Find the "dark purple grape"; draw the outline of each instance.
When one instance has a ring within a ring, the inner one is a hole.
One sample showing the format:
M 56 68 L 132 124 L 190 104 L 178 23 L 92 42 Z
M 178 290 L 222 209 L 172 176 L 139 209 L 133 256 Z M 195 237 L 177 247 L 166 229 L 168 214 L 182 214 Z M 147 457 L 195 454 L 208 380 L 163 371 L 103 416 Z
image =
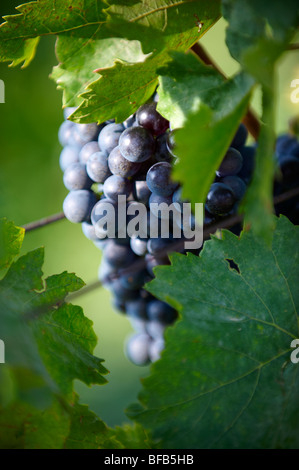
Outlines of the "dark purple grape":
M 60 166 L 63 172 L 67 169 L 68 166 L 79 161 L 79 155 L 80 149 L 78 146 L 72 145 L 66 145 L 61 152 L 59 160 Z
M 76 129 L 82 140 L 87 143 L 88 142 L 96 140 L 100 131 L 104 126 L 105 125 L 98 126 L 97 123 L 88 123 L 84 124 L 76 124 Z
M 245 146 L 240 148 L 240 153 L 242 154 L 243 160 L 243 164 L 241 169 L 238 173 L 238 176 L 243 179 L 245 183 L 249 183 L 253 174 L 255 163 L 255 158 L 256 148 L 253 146 Z
M 235 175 L 233 176 L 227 176 L 221 179 L 220 182 L 224 183 L 226 185 L 232 190 L 233 194 L 238 201 L 242 199 L 246 191 L 247 187 L 243 180 L 239 177 Z
M 246 141 L 248 136 L 248 132 L 246 126 L 242 123 L 241 123 L 232 141 L 230 146 L 238 149 L 244 145 Z
M 140 180 L 142 181 L 135 181 L 134 183 L 133 190 L 133 194 L 136 201 L 140 202 L 146 205 L 148 204 L 149 198 L 151 194 L 151 192 L 145 180 Z
M 63 203 L 63 210 L 65 215 L 68 220 L 74 223 L 78 223 L 86 221 L 89 221 L 92 209 L 96 202 L 96 198 L 95 194 L 91 191 L 87 190 L 78 190 L 76 191 L 71 191 L 66 197 Z
M 146 320 L 147 318 L 147 303 L 144 299 L 140 298 L 136 298 L 138 299 L 131 300 L 125 303 L 126 311 L 128 316 Z
M 113 149 L 108 158 L 108 165 L 112 174 L 120 176 L 126 178 L 130 177 L 137 173 L 140 169 L 141 165 L 140 163 L 132 162 L 123 157 L 119 149 L 119 145 Z
M 225 215 L 229 213 L 232 209 L 236 201 L 232 191 L 228 186 L 222 183 L 216 183 L 212 184 L 206 200 L 206 206 L 209 212 L 214 215 Z
M 110 170 L 108 166 L 107 156 L 102 152 L 98 151 L 98 152 L 92 154 L 88 159 L 86 167 L 87 172 L 90 178 L 95 182 L 100 183 L 104 183 L 111 174 Z
M 216 172 L 217 177 L 223 177 L 231 175 L 236 175 L 241 170 L 243 162 L 243 160 L 242 156 L 240 152 L 234 148 L 230 147 L 226 153 L 226 154 L 220 166 Z
M 133 289 L 133 290 L 141 288 L 144 284 L 147 278 L 148 278 L 148 274 L 146 270 L 145 269 L 141 269 L 139 270 L 135 270 L 127 274 L 126 273 L 121 275 L 120 277 L 120 281 L 123 286 L 128 289 Z
M 147 238 L 133 237 L 132 239 L 131 237 L 130 244 L 131 248 L 134 253 L 139 256 L 144 256 L 147 252 L 147 242 L 148 242 Z
M 170 163 L 171 162 L 173 158 L 169 151 L 167 146 L 167 142 L 168 134 L 164 133 L 156 139 L 156 144 L 155 159 L 159 162 L 166 162 Z
M 149 131 L 139 126 L 131 127 L 125 130 L 121 135 L 119 141 L 119 147 L 122 154 L 125 158 L 132 162 L 143 162 L 150 158 L 154 154 L 155 148 L 155 141 L 153 137 Z
M 156 217 L 162 219 L 168 219 L 171 213 L 166 206 L 168 206 L 172 205 L 172 196 L 164 197 L 153 193 L 150 197 L 149 200 L 149 207 L 152 214 Z M 161 208 L 159 204 L 166 204 L 165 208 Z M 158 206 L 155 205 L 158 204 Z
M 94 226 L 89 222 L 83 222 L 82 225 L 82 230 L 85 236 L 90 240 L 94 241 L 98 240 L 98 237 L 96 236 Z
M 74 123 L 70 121 L 64 121 L 61 125 L 59 129 L 58 134 L 59 141 L 62 146 L 65 146 L 71 143 L 71 139 L 74 125 Z
M 146 181 L 149 188 L 153 193 L 159 196 L 167 197 L 173 194 L 178 185 L 178 183 L 171 181 L 171 165 L 166 162 L 159 162 L 152 166 L 149 170 L 146 177 Z
M 118 145 L 120 136 L 123 132 L 124 128 L 122 124 L 118 124 L 113 123 L 106 125 L 101 131 L 98 138 L 98 144 L 100 148 L 101 151 L 106 154 L 107 157 L 114 148 Z
M 136 114 L 136 119 L 139 125 L 151 131 L 156 136 L 163 134 L 167 130 L 169 126 L 169 121 L 163 117 L 161 115 L 156 109 L 157 103 L 153 102 L 151 103 L 147 103 L 139 108 Z
M 125 347 L 125 351 L 128 359 L 136 365 L 141 366 L 147 365 L 150 361 L 148 352 L 151 339 L 148 334 L 140 334 L 138 333 L 131 336 L 127 342 Z
M 121 195 L 128 197 L 132 191 L 133 188 L 132 183 L 129 179 L 121 177 L 122 176 L 112 175 L 105 180 L 103 188 L 104 193 L 106 197 L 116 201 L 118 200 L 118 196 Z
M 113 266 L 118 268 L 122 268 L 131 264 L 136 258 L 135 254 L 134 254 L 129 246 L 122 244 L 117 243 L 117 241 L 111 238 L 105 247 L 104 252 L 104 260 Z
M 150 302 L 149 302 L 147 306 L 147 314 L 150 321 L 158 321 L 159 323 L 166 324 L 172 324 L 177 317 L 177 312 L 170 306 L 166 303 L 159 300 L 154 300 Z
M 86 166 L 79 162 L 71 164 L 67 167 L 64 173 L 63 180 L 65 186 L 69 191 L 84 189 L 90 189 L 91 185 L 92 185 L 92 181 L 89 177 L 86 171 Z
M 98 142 L 96 141 L 93 141 L 86 143 L 82 148 L 79 155 L 79 160 L 80 158 L 81 163 L 87 164 L 87 162 L 90 156 L 95 153 L 99 152 L 100 148 L 99 150 Z

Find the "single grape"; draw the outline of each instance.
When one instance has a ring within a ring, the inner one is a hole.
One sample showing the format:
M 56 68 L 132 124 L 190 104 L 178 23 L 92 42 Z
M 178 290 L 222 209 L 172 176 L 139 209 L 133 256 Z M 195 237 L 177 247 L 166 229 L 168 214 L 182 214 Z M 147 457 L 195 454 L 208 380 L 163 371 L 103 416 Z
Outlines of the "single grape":
M 89 221 L 92 209 L 96 202 L 96 198 L 95 194 L 91 191 L 87 190 L 78 190 L 76 191 L 71 191 L 66 197 L 63 203 L 63 210 L 65 215 L 68 220 L 74 223 L 78 223 L 86 221 Z
M 130 246 L 125 246 L 127 245 L 117 243 L 114 239 L 110 239 L 105 247 L 104 252 L 104 260 L 113 266 L 120 268 L 123 268 L 131 264 L 136 258 L 135 254 L 131 250 Z
M 145 238 L 133 237 L 132 239 L 131 237 L 130 244 L 131 248 L 134 253 L 139 256 L 144 256 L 147 252 L 147 241 L 149 241 Z
M 155 339 L 150 342 L 148 350 L 149 357 L 151 361 L 151 362 L 155 362 L 161 358 L 161 354 L 165 347 L 165 343 L 163 339 Z
M 164 339 L 164 335 L 167 325 L 160 322 L 156 320 L 152 320 L 154 321 L 147 321 L 146 329 L 148 334 L 154 339 Z
M 156 110 L 157 105 L 156 101 L 151 103 L 147 103 L 141 106 L 138 110 L 136 114 L 136 119 L 139 125 L 151 131 L 156 136 L 163 134 L 167 130 L 169 126 L 169 121 L 163 117 L 162 117 L 160 113 Z
M 98 126 L 97 123 L 88 123 L 84 124 L 76 124 L 76 128 L 81 138 L 84 142 L 88 142 L 96 140 L 100 131 L 104 126 L 105 125 Z
M 59 141 L 62 146 L 65 146 L 70 143 L 70 142 L 72 135 L 74 124 L 73 122 L 69 121 L 64 121 L 61 125 L 59 129 L 58 134 Z
M 148 352 L 149 346 L 151 339 L 147 334 L 139 334 L 137 333 L 130 337 L 126 344 L 125 348 L 125 352 L 128 359 L 136 365 L 141 366 L 147 365 L 150 361 Z
M 222 183 L 213 183 L 207 196 L 206 202 L 206 206 L 209 212 L 214 215 L 225 215 L 229 213 L 232 209 L 236 201 L 232 191 L 228 186 Z
M 242 156 L 240 152 L 234 148 L 230 147 L 226 153 L 226 154 L 220 166 L 216 172 L 217 177 L 223 177 L 231 175 L 235 175 L 241 170 L 243 162 L 243 160 Z
M 173 158 L 169 151 L 167 146 L 167 142 L 168 134 L 164 133 L 156 139 L 156 143 L 155 158 L 158 162 L 166 162 L 170 163 L 171 162 Z
M 108 158 L 108 165 L 112 174 L 126 178 L 130 177 L 136 174 L 140 169 L 141 165 L 140 163 L 132 162 L 123 157 L 119 149 L 119 146 L 116 146 L 111 152 Z
M 108 288 L 113 295 L 113 297 L 117 299 L 119 301 L 124 304 L 129 301 L 132 300 L 139 298 L 139 290 L 134 290 L 125 288 L 120 282 L 118 278 L 113 280 L 108 284 Z
M 114 148 L 118 145 L 120 136 L 122 133 L 124 129 L 123 125 L 121 124 L 110 123 L 103 128 L 99 134 L 98 140 L 98 144 L 100 148 L 101 151 L 106 154 L 107 157 Z
M 80 149 L 78 146 L 72 145 L 66 145 L 61 152 L 59 160 L 60 167 L 63 172 L 66 170 L 68 166 L 79 161 L 79 155 Z
M 148 278 L 149 277 L 147 271 L 144 269 L 138 269 L 140 270 L 135 270 L 129 273 L 125 273 L 121 275 L 120 280 L 121 284 L 125 287 L 129 289 L 138 289 L 142 287 Z
M 89 157 L 95 153 L 99 152 L 99 148 L 98 143 L 97 141 L 92 141 L 87 143 L 82 147 L 82 148 L 79 155 L 79 158 L 82 164 L 87 164 Z
M 177 317 L 177 312 L 170 306 L 166 303 L 162 301 L 158 300 L 152 300 L 154 301 L 150 301 L 147 305 L 147 314 L 150 321 L 157 321 L 163 324 L 172 324 Z
M 221 182 L 229 187 L 233 193 L 234 197 L 238 201 L 242 199 L 246 191 L 247 187 L 244 181 L 239 177 L 235 175 L 231 176 L 227 176 L 221 179 L 220 182 Z
M 171 211 L 168 210 L 168 205 L 169 207 L 172 203 L 172 197 L 170 196 L 166 197 L 160 196 L 154 193 L 150 196 L 149 201 L 149 207 L 152 214 L 156 217 L 162 219 L 169 219 L 169 214 L 171 217 Z M 158 206 L 162 203 L 166 204 L 165 208 L 159 208 Z M 158 205 L 157 207 L 156 205 L 157 203 Z
M 167 197 L 173 194 L 178 185 L 178 183 L 171 181 L 171 165 L 166 162 L 159 162 L 152 166 L 149 170 L 146 177 L 146 181 L 149 188 L 153 193 L 159 196 Z
M 82 225 L 82 229 L 83 233 L 89 240 L 94 241 L 98 240 L 97 235 L 96 237 L 94 226 L 89 222 L 83 222 Z
M 106 197 L 111 199 L 117 201 L 119 195 L 125 195 L 127 199 L 128 197 L 132 191 L 133 188 L 132 183 L 129 179 L 121 177 L 122 176 L 112 175 L 105 180 L 103 188 L 104 193 Z
M 98 151 L 98 152 L 94 153 L 88 158 L 86 167 L 87 173 L 91 179 L 95 182 L 100 183 L 104 183 L 111 174 L 110 170 L 108 166 L 107 156 L 102 152 Z
M 147 320 L 147 303 L 144 299 L 140 298 L 139 298 L 132 300 L 128 301 L 125 305 L 127 314 L 128 316 L 140 319 Z
M 164 255 L 169 251 L 171 251 L 171 246 L 174 242 L 173 238 L 170 235 L 170 238 L 160 238 L 162 237 L 154 238 L 150 238 L 147 243 L 147 250 L 150 254 L 155 256 L 158 255 L 158 256 L 162 254 Z
M 239 149 L 241 154 L 242 154 L 243 160 L 243 164 L 241 170 L 238 172 L 238 176 L 243 179 L 245 183 L 249 183 L 251 179 L 254 170 L 255 162 L 255 158 L 256 148 L 253 146 L 244 146 Z
M 127 159 L 132 162 L 143 162 L 150 158 L 154 154 L 155 146 L 155 141 L 153 137 L 149 131 L 139 126 L 131 127 L 125 130 L 121 135 L 119 141 L 119 148 L 122 155 Z
M 86 171 L 86 166 L 79 162 L 71 164 L 67 167 L 64 173 L 63 180 L 65 186 L 69 191 L 75 190 L 86 189 L 90 189 L 91 185 L 92 185 L 92 181 L 89 177 Z
M 246 126 L 242 123 L 241 123 L 234 137 L 230 146 L 238 149 L 244 145 L 246 141 L 248 136 L 248 132 Z
M 150 189 L 149 189 L 146 181 L 144 180 L 138 180 L 134 182 L 133 189 L 133 195 L 136 200 L 137 201 L 142 203 L 146 205 L 148 204 L 151 193 Z

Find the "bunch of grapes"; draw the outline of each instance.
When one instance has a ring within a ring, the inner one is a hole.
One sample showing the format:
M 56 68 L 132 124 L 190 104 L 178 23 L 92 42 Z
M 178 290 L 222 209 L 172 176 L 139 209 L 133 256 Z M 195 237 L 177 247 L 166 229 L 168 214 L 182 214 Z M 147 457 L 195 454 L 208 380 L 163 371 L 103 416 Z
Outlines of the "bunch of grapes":
M 114 308 L 128 316 L 136 333 L 129 338 L 126 345 L 126 354 L 134 364 L 143 365 L 158 359 L 164 347 L 164 329 L 175 322 L 178 313 L 166 303 L 159 300 L 145 290 L 143 285 L 154 277 L 153 268 L 158 265 L 169 264 L 168 252 L 174 251 L 174 224 L 181 224 L 181 219 L 173 218 L 169 221 L 169 238 L 162 237 L 163 211 L 156 211 L 154 203 L 165 203 L 167 207 L 174 203 L 182 208 L 181 187 L 171 179 L 172 166 L 176 161 L 175 130 L 171 130 L 168 121 L 158 113 L 156 98 L 139 108 L 137 112 L 119 125 L 112 120 L 99 124 L 76 124 L 66 119 L 75 109 L 67 107 L 64 112 L 65 119 L 59 130 L 59 139 L 63 149 L 60 156 L 60 166 L 64 173 L 63 180 L 66 188 L 70 191 L 64 201 L 63 208 L 66 218 L 75 223 L 81 223 L 83 232 L 103 253 L 98 279 L 112 292 Z M 254 168 L 256 145 L 246 145 L 248 133 L 245 126 L 241 124 L 216 174 L 206 199 L 204 219 L 204 228 L 222 218 L 235 213 L 251 179 Z M 124 233 L 124 224 L 128 225 L 138 210 L 139 202 L 146 207 L 144 229 L 141 236 L 139 230 Z M 113 207 L 114 231 L 109 233 L 108 224 L 102 226 L 103 218 L 108 216 L 104 208 L 108 202 Z M 119 223 L 119 195 L 124 198 L 128 218 L 124 223 Z M 288 143 L 284 140 L 278 142 L 278 154 L 290 155 Z M 153 237 L 150 232 L 150 225 L 155 218 L 159 232 Z M 191 250 L 197 256 L 201 249 L 187 250 L 181 246 L 175 250 L 184 254 Z M 281 170 L 284 180 L 291 170 L 284 170 L 285 156 L 281 161 Z M 298 142 L 296 155 L 289 158 L 298 170 Z M 192 215 L 189 220 L 190 228 L 194 227 L 195 221 Z M 231 230 L 238 234 L 242 226 L 235 226 Z

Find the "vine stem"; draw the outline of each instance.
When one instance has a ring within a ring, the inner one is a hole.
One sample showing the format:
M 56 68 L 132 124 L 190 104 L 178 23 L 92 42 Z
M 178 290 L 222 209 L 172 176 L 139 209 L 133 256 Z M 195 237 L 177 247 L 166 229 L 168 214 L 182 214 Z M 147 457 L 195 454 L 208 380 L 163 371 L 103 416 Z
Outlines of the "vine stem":
M 211 66 L 221 75 L 226 79 L 228 78 L 225 74 L 203 47 L 201 44 L 197 43 L 192 46 L 191 51 L 197 56 L 207 65 Z M 258 140 L 260 129 L 260 124 L 259 120 L 253 111 L 249 108 L 246 114 L 243 119 L 243 122 L 246 127 L 255 140 Z
M 24 228 L 26 232 L 29 232 L 42 227 L 50 224 L 56 222 L 65 218 L 64 212 L 60 212 L 52 215 L 29 223 L 22 226 L 22 228 Z

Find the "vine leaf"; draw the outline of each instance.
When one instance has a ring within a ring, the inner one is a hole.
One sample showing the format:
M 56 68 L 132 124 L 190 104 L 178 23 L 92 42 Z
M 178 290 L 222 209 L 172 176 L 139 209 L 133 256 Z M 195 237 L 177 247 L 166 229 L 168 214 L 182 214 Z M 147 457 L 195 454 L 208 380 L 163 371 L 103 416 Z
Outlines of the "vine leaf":
M 202 65 L 194 56 L 172 53 L 172 61 L 165 67 L 158 69 L 161 74 L 160 85 L 158 89 L 159 97 L 159 104 L 158 109 L 177 127 L 185 126 L 176 131 L 176 153 L 180 159 L 174 168 L 173 176 L 182 183 L 184 196 L 195 203 L 204 202 L 209 189 L 215 177 L 215 172 L 219 166 L 247 109 L 255 81 L 246 74 L 242 73 L 226 81 L 209 67 Z
M 23 240 L 25 232 L 25 230 L 19 227 L 16 227 L 12 222 L 8 220 L 4 218 L 0 220 L 0 276 L 4 274 L 5 270 L 9 267 L 14 258 L 19 254 Z
M 21 256 L 18 260 L 12 263 L 6 275 L 0 282 L 0 295 L 2 310 L 0 324 L 1 338 L 5 344 L 5 356 L 6 364 L 2 367 L 11 370 L 13 376 L 16 371 L 16 380 L 20 382 L 20 376 L 25 374 L 20 369 L 32 376 L 32 387 L 35 402 L 44 400 L 46 387 L 50 393 L 59 393 L 66 396 L 72 392 L 72 381 L 77 378 L 88 384 L 107 382 L 103 376 L 107 371 L 102 364 L 102 359 L 96 358 L 92 353 L 97 341 L 92 328 L 92 322 L 85 317 L 80 307 L 65 303 L 65 299 L 68 293 L 76 291 L 83 286 L 84 282 L 72 273 L 63 273 L 59 275 L 50 276 L 44 281 L 42 277 L 42 268 L 44 257 L 44 249 L 40 248 Z M 19 231 L 12 225 L 6 224 L 6 237 L 9 237 L 8 226 L 12 238 Z M 30 389 L 29 384 L 24 383 L 25 389 Z
M 121 0 L 107 10 L 111 19 L 106 23 L 116 36 L 122 35 L 129 39 L 134 39 L 141 42 L 144 53 L 151 53 L 143 62 L 131 63 L 117 60 L 114 66 L 109 68 L 101 67 L 98 71 L 101 77 L 88 85 L 86 92 L 81 95 L 83 101 L 79 108 L 69 118 L 74 121 L 82 123 L 96 121 L 101 122 L 114 117 L 117 122 L 121 122 L 136 111 L 140 105 L 147 101 L 152 95 L 158 83 L 157 68 L 166 64 L 169 60 L 168 52 L 172 50 L 185 51 L 193 45 L 219 18 L 219 2 L 201 2 L 197 1 L 177 2 L 170 0 L 152 0 L 148 2 L 130 2 L 127 6 Z M 196 18 L 201 18 L 202 25 L 199 30 Z
M 298 365 L 290 362 L 291 341 L 298 336 L 298 318 L 299 296 L 298 287 L 299 229 L 282 216 L 277 223 L 271 248 L 251 232 L 243 232 L 240 238 L 227 231 L 222 231 L 222 239 L 215 238 L 205 243 L 201 256 L 174 254 L 171 259 L 171 266 L 157 267 L 155 271 L 156 279 L 147 285 L 149 291 L 179 310 L 181 317 L 174 327 L 169 328 L 166 335 L 166 347 L 161 359 L 154 364 L 151 375 L 143 381 L 143 389 L 140 395 L 140 405 L 133 405 L 129 410 L 129 416 L 151 431 L 158 448 L 298 448 L 298 424 L 299 414 L 296 391 L 299 385 Z M 230 267 L 228 260 L 233 260 L 238 269 Z
M 101 0 L 86 0 L 83 4 L 81 0 L 66 0 L 53 2 L 49 0 L 40 0 L 26 3 L 15 8 L 21 13 L 14 15 L 4 16 L 5 21 L 0 28 L 0 61 L 12 61 L 11 65 L 15 66 L 23 63 L 23 67 L 27 66 L 31 62 L 35 55 L 36 48 L 40 37 L 45 36 L 61 35 L 74 38 L 75 42 L 77 38 L 108 37 L 105 28 L 106 16 L 102 9 L 107 8 L 107 4 Z
M 120 38 L 97 39 L 96 37 L 88 38 L 77 38 L 65 36 L 58 37 L 56 48 L 56 53 L 60 62 L 58 66 L 54 67 L 51 77 L 63 91 L 63 102 L 64 106 L 78 106 L 82 100 L 79 97 L 85 90 L 90 83 L 94 81 L 95 77 L 94 70 L 100 67 L 110 67 L 114 65 L 114 61 L 117 59 L 129 62 L 138 62 L 143 61 L 146 56 L 142 52 L 139 41 L 130 41 Z
M 211 2 L 208 0 L 185 0 L 187 1 L 168 0 L 133 1 L 129 2 L 121 0 L 110 0 L 111 7 L 107 10 L 108 16 L 107 27 L 112 31 L 114 35 L 124 37 L 128 39 L 138 39 L 142 44 L 144 53 L 154 52 L 172 48 L 176 49 L 179 41 L 187 36 L 194 38 L 193 43 L 213 25 L 215 21 L 220 18 L 220 1 L 218 0 Z

